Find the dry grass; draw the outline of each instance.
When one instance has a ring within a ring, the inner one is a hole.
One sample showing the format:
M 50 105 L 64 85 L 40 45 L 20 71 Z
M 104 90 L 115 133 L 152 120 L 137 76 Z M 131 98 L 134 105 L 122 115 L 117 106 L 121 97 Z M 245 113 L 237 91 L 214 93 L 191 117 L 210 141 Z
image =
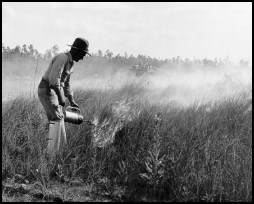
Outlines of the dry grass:
M 76 89 L 74 94 L 85 118 L 93 122 L 94 127 L 84 123 L 80 125 L 66 124 L 66 128 L 68 145 L 62 150 L 56 161 L 58 176 L 66 178 L 70 186 L 72 180 L 79 178 L 87 185 L 91 185 L 97 191 L 91 191 L 91 194 L 99 191 L 106 192 L 110 195 L 123 201 L 153 200 L 182 201 L 252 201 L 252 101 L 242 93 L 217 102 L 200 104 L 195 103 L 186 107 L 177 106 L 171 103 L 158 104 L 149 102 L 146 94 L 149 90 L 132 83 L 119 89 L 99 90 L 95 89 L 84 90 Z M 47 132 L 45 128 L 47 122 L 44 111 L 37 98 L 30 98 L 18 97 L 2 106 L 2 180 L 14 177 L 18 174 L 30 183 L 38 182 L 46 189 L 51 188 L 49 173 L 43 170 L 42 151 L 45 147 Z M 64 197 L 64 192 L 60 195 Z

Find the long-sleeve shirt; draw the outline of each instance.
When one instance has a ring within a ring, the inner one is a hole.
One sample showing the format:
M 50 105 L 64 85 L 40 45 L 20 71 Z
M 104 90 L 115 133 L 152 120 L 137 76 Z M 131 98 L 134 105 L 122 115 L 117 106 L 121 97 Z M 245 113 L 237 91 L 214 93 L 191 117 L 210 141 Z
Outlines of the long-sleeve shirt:
M 70 77 L 73 72 L 73 70 L 72 68 L 74 64 L 72 57 L 69 51 L 65 53 L 61 53 L 55 56 L 51 61 L 47 70 L 42 78 L 48 82 L 49 82 L 49 86 L 59 87 L 62 86 L 66 97 L 69 97 L 73 95 L 71 88 L 70 81 Z

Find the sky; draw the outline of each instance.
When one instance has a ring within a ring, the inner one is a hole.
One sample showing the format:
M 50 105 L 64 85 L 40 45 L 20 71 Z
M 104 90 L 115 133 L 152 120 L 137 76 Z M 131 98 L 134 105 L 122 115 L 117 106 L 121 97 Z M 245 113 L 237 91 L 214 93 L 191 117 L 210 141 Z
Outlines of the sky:
M 241 59 L 249 60 L 252 65 L 252 2 L 135 2 L 2 2 L 2 43 L 6 46 L 13 48 L 17 45 L 32 44 L 41 53 L 43 53 L 57 44 L 62 52 L 69 49 L 68 44 L 72 44 L 76 37 L 82 37 L 87 39 L 90 45 L 89 49 L 91 53 L 95 53 L 99 50 L 105 51 L 110 50 L 115 57 L 118 53 L 123 56 L 125 52 L 129 55 L 136 56 L 140 54 L 160 59 L 168 59 L 179 56 L 184 59 L 201 59 L 206 58 L 210 59 L 219 58 L 223 59 L 228 56 L 231 61 L 237 62 Z

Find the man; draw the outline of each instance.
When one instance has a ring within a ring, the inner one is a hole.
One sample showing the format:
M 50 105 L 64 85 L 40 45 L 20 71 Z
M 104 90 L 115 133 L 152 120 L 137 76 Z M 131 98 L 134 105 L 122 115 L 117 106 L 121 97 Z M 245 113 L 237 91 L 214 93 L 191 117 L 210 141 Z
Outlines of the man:
M 62 108 L 65 106 L 65 97 L 67 97 L 69 101 L 71 106 L 79 108 L 78 104 L 74 100 L 73 93 L 71 89 L 70 82 L 70 77 L 73 71 L 72 70 L 74 63 L 73 61 L 77 62 L 82 59 L 87 53 L 91 56 L 88 52 L 89 43 L 86 39 L 80 38 L 76 38 L 73 44 L 67 46 L 71 46 L 70 51 L 65 53 L 61 53 L 55 56 L 51 61 L 48 68 L 45 73 L 38 87 L 38 93 L 39 99 L 46 113 L 49 123 L 49 132 L 48 145 L 46 151 L 47 155 L 53 157 L 60 147 L 61 143 L 66 143 L 66 136 L 64 124 L 64 117 Z

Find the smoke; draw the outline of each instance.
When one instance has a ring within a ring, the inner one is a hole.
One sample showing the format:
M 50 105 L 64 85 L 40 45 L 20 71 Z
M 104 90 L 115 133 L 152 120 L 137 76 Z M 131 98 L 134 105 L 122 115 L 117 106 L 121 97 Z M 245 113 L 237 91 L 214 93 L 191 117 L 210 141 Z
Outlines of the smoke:
M 224 66 L 214 67 L 205 67 L 194 65 L 187 68 L 182 66 L 170 67 L 166 66 L 157 68 L 153 74 L 147 75 L 136 76 L 135 73 L 129 70 L 130 67 L 117 67 L 117 65 L 110 67 L 101 66 L 95 67 L 81 67 L 81 65 L 76 64 L 74 68 L 74 72 L 71 78 L 71 84 L 73 88 L 94 89 L 101 89 L 105 90 L 120 89 L 127 85 L 134 85 L 130 91 L 134 91 L 140 93 L 140 90 L 143 90 L 141 97 L 146 100 L 153 103 L 171 103 L 179 105 L 188 106 L 195 102 L 204 103 L 223 99 L 237 95 L 243 95 L 240 97 L 252 98 L 252 65 L 248 66 L 233 65 L 229 64 Z M 26 76 L 6 75 L 2 76 L 3 86 L 2 101 L 8 100 L 20 95 L 30 96 L 37 95 L 37 87 L 45 70 L 46 64 L 40 64 L 39 70 L 35 77 L 34 70 L 30 76 Z M 36 64 L 32 63 L 26 67 L 34 68 Z M 4 66 L 12 66 L 16 67 L 16 64 L 10 63 Z M 137 90 L 135 91 L 135 86 Z
M 137 76 L 132 72 L 127 69 L 120 69 L 112 73 L 104 75 L 93 75 L 93 77 L 87 78 L 76 83 L 74 87 L 92 88 L 99 89 L 118 89 L 129 84 L 135 84 L 135 86 L 144 88 L 145 94 L 141 96 L 153 103 L 172 103 L 183 106 L 188 106 L 194 103 L 201 103 L 199 104 L 221 100 L 241 94 L 248 98 L 252 98 L 252 66 L 244 66 L 228 65 L 217 67 L 205 67 L 193 65 L 193 66 L 187 68 L 181 66 L 170 68 L 166 66 L 158 68 L 153 74 Z
M 238 94 L 244 93 L 248 95 L 247 97 L 251 97 L 252 85 L 252 71 L 251 67 L 223 66 L 225 67 L 211 67 L 207 68 L 201 67 L 192 67 L 187 70 L 181 67 L 176 70 L 162 69 L 162 71 L 158 72 L 156 76 L 151 76 L 149 80 L 154 90 L 151 90 L 152 96 L 154 98 L 168 102 L 172 101 L 178 104 L 185 105 L 189 105 L 195 102 L 204 103 L 208 102 L 222 100 L 234 96 Z
M 93 138 L 92 136 L 93 146 L 96 147 L 105 147 L 114 142 L 115 136 L 117 132 L 118 131 L 122 129 L 126 122 L 130 122 L 131 121 L 139 116 L 140 112 L 137 108 L 133 102 L 129 101 L 125 98 L 120 101 L 116 101 L 112 106 L 112 110 L 111 108 L 112 113 L 109 118 L 104 118 L 101 122 L 100 116 L 96 115 L 93 120 L 92 122 L 93 126 L 92 130 Z

